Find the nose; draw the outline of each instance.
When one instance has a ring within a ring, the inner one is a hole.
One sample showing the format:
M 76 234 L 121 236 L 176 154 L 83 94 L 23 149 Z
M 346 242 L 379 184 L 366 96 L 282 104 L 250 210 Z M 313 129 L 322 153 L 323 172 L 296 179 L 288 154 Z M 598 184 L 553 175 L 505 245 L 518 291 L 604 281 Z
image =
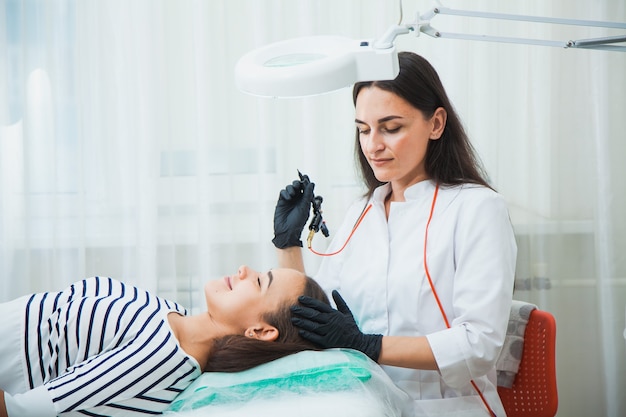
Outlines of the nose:
M 242 265 L 238 268 L 237 277 L 240 280 L 244 280 L 248 278 L 249 277 L 254 275 L 254 271 L 249 267 L 246 265 Z
M 248 267 L 245 265 L 241 265 L 238 269 L 237 274 L 237 278 L 240 279 L 245 279 L 245 277 L 247 274 Z
M 382 135 L 373 129 L 369 134 L 361 139 L 361 146 L 362 150 L 365 155 L 372 155 L 381 150 L 384 149 L 384 144 Z

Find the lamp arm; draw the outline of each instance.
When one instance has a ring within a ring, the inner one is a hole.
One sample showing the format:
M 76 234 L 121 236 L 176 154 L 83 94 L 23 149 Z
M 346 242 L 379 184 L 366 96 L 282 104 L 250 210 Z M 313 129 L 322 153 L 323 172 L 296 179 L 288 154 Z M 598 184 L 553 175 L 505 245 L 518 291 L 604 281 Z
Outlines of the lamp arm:
M 412 29 L 412 25 L 394 25 L 389 27 L 380 39 L 377 39 L 373 45 L 375 49 L 388 49 L 393 47 L 395 38 L 399 35 L 409 33 Z
M 556 18 L 548 17 L 524 15 L 498 13 L 464 10 L 456 10 L 445 7 L 437 7 L 432 9 L 433 15 L 442 14 L 493 19 L 502 20 L 525 21 L 533 22 L 580 26 L 602 27 L 620 29 L 626 29 L 626 23 L 588 20 Z
M 423 15 L 418 14 L 415 22 L 403 26 L 415 31 L 418 36 L 420 32 L 435 38 L 443 38 L 510 43 L 537 45 L 570 48 L 596 49 L 626 52 L 626 46 L 618 45 L 608 45 L 626 41 L 626 35 L 576 40 L 560 41 L 523 38 L 443 32 L 432 27 L 430 23 L 435 16 L 442 14 L 502 20 L 525 21 L 531 22 L 578 26 L 600 27 L 626 30 L 626 23 L 588 20 L 555 18 L 536 16 L 508 14 L 463 10 L 455 10 L 444 7 L 435 7 Z

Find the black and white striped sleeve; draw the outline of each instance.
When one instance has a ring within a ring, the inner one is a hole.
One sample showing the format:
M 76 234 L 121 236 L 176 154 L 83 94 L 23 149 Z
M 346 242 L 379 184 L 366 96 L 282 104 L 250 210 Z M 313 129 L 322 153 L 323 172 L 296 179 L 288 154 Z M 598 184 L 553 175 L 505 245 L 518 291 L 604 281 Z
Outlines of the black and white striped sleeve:
M 202 372 L 196 362 L 182 350 L 167 323 L 167 314 L 172 311 L 185 312 L 176 304 L 152 295 L 147 292 L 111 279 L 96 277 L 76 283 L 64 291 L 58 293 L 40 294 L 33 298 L 27 310 L 27 319 L 31 329 L 26 333 L 32 342 L 26 345 L 29 378 L 34 391 L 43 384 L 58 416 L 86 415 L 123 416 L 160 414 L 176 396 Z

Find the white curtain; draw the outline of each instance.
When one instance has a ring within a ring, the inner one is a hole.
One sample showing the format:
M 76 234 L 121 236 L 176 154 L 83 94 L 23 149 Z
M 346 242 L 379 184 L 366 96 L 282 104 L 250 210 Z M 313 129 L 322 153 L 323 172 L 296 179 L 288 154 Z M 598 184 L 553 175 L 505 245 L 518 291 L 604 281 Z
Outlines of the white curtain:
M 88 275 L 106 275 L 131 282 L 182 302 L 193 310 L 202 309 L 202 282 L 233 272 L 240 263 L 266 270 L 276 263 L 271 243 L 273 210 L 279 189 L 296 177 L 298 169 L 310 175 L 324 199 L 324 215 L 332 235 L 348 203 L 360 192 L 353 171 L 353 111 L 349 89 L 307 99 L 269 100 L 243 95 L 234 87 L 233 68 L 241 54 L 270 42 L 304 35 L 329 34 L 374 39 L 401 18 L 397 0 L 0 0 L 0 302 L 31 291 L 58 288 Z M 626 53 L 440 39 L 408 34 L 397 39 L 398 48 L 422 53 L 437 68 L 497 189 L 509 200 L 519 248 L 515 298 L 531 301 L 554 314 L 558 322 L 557 361 L 560 401 L 559 416 L 618 416 L 626 414 L 626 344 L 624 338 L 626 298 L 626 164 L 626 116 Z M 567 18 L 626 22 L 626 3 L 620 0 L 565 0 L 517 2 L 449 0 L 443 3 L 452 8 Z M 611 30 L 436 16 L 431 25 L 443 31 L 565 40 L 624 34 Z M 403 1 L 405 22 L 437 5 L 429 0 Z M 319 260 L 312 255 L 305 260 L 313 275 Z M 322 251 L 327 240 L 319 234 L 312 243 Z

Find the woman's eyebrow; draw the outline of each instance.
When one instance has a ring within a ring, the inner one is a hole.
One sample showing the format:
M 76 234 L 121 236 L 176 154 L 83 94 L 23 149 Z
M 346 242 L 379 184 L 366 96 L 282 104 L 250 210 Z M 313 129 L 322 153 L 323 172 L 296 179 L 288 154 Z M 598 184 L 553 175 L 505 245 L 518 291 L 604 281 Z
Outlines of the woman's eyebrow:
M 267 274 L 269 278 L 268 285 L 267 284 L 267 288 L 268 290 L 273 281 L 273 275 L 271 270 L 270 269 L 267 273 Z
M 377 120 L 378 125 L 379 124 L 384 123 L 391 120 L 397 119 L 401 119 L 404 117 L 397 115 L 390 115 L 388 116 L 387 116 Z M 358 119 L 355 119 L 355 123 L 358 124 L 368 124 Z

